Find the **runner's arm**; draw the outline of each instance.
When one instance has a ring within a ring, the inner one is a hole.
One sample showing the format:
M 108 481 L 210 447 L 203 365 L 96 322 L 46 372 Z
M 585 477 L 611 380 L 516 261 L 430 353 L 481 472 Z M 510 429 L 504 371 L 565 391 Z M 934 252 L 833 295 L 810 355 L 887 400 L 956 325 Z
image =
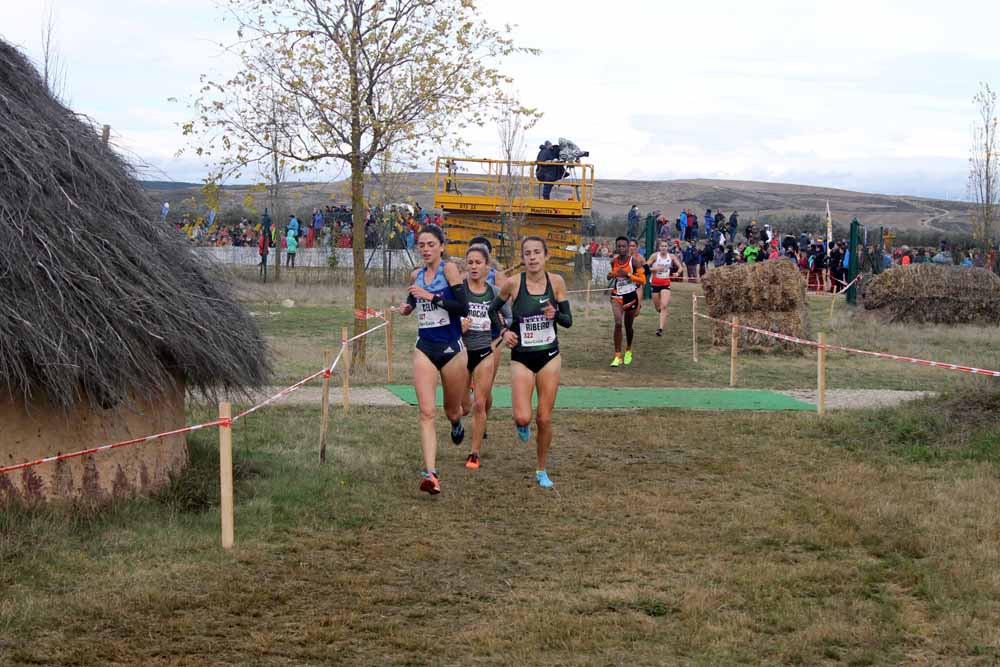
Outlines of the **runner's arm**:
M 571 328 L 573 321 L 564 278 L 558 275 L 552 275 L 551 279 L 554 297 L 557 303 L 557 311 L 555 321 L 558 325 L 564 328 Z
M 462 317 L 468 316 L 469 310 L 467 294 L 458 268 L 453 263 L 446 264 L 444 273 L 453 294 L 454 299 L 445 299 L 437 296 L 434 301 L 443 308 L 450 314 Z

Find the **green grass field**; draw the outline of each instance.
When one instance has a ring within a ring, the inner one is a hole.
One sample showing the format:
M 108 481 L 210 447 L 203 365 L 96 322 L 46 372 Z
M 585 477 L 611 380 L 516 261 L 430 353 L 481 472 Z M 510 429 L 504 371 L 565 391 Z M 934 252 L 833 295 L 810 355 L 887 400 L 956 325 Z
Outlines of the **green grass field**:
M 431 498 L 416 492 L 420 460 L 413 407 L 334 409 L 329 463 L 317 463 L 319 407 L 277 406 L 255 414 L 233 428 L 237 465 L 236 548 L 229 554 L 219 549 L 216 435 L 208 430 L 191 436 L 192 466 L 159 497 L 97 509 L 38 508 L 0 513 L 0 665 L 512 665 L 838 665 L 993 665 L 1000 659 L 996 620 L 1000 611 L 999 548 L 1000 396 L 995 381 L 889 362 L 830 355 L 831 387 L 934 389 L 944 395 L 891 409 L 838 412 L 824 418 L 804 412 L 559 411 L 550 471 L 557 487 L 548 493 L 532 485 L 533 451 L 515 440 L 508 410 L 494 412 L 481 471 L 464 470 L 465 448 L 441 444 L 442 496 Z M 566 385 L 721 387 L 728 382 L 728 351 L 709 351 L 706 329 L 698 366 L 690 359 L 690 300 L 677 293 L 667 338 L 653 338 L 650 311 L 641 315 L 635 366 L 610 370 L 609 315 L 598 308 L 562 336 Z M 989 329 L 879 327 L 843 314 L 828 328 L 831 342 L 998 368 L 1000 363 Z M 290 382 L 321 365 L 321 349 L 335 345 L 350 309 L 333 298 L 324 304 L 286 310 L 267 303 L 250 303 L 261 323 L 273 346 L 278 377 Z M 742 356 L 740 386 L 778 389 L 814 386 L 815 357 Z M 414 324 L 404 320 L 397 330 L 396 380 L 405 383 Z M 383 339 L 375 333 L 361 382 L 384 382 Z M 207 417 L 206 409 L 192 406 L 192 420 Z

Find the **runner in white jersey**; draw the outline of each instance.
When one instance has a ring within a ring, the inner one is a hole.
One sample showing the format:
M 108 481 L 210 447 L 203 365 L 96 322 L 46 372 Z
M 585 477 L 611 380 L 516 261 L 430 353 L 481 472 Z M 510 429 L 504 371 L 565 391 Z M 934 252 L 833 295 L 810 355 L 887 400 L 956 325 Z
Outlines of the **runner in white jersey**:
M 671 278 L 672 274 L 680 268 L 676 259 L 669 253 L 669 242 L 661 239 L 658 244 L 658 251 L 652 255 L 645 262 L 650 268 L 653 305 L 659 314 L 659 326 L 656 331 L 656 336 L 661 336 L 666 325 L 668 305 L 670 300 Z

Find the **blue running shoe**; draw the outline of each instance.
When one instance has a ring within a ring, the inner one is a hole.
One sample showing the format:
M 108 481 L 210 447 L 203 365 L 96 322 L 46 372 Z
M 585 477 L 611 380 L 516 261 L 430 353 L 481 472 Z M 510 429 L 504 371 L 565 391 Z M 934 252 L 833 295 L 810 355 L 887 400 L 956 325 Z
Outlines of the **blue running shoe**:
M 531 430 L 529 425 L 524 426 L 516 426 L 517 435 L 522 441 L 526 443 L 530 441 L 531 434 Z
M 535 476 L 539 487 L 544 488 L 551 488 L 555 485 L 548 476 L 546 471 L 542 470 L 536 470 Z

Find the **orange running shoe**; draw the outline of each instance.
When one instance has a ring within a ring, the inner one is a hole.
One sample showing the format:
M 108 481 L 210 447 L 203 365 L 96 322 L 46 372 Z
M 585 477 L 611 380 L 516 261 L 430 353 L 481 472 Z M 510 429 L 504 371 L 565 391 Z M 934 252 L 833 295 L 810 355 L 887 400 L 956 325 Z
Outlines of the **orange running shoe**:
M 480 469 L 480 459 L 477 453 L 470 453 L 467 458 L 465 465 L 466 469 Z
M 441 492 L 440 484 L 436 474 L 424 472 L 422 475 L 420 486 L 420 490 L 428 493 L 431 495 L 435 495 Z

